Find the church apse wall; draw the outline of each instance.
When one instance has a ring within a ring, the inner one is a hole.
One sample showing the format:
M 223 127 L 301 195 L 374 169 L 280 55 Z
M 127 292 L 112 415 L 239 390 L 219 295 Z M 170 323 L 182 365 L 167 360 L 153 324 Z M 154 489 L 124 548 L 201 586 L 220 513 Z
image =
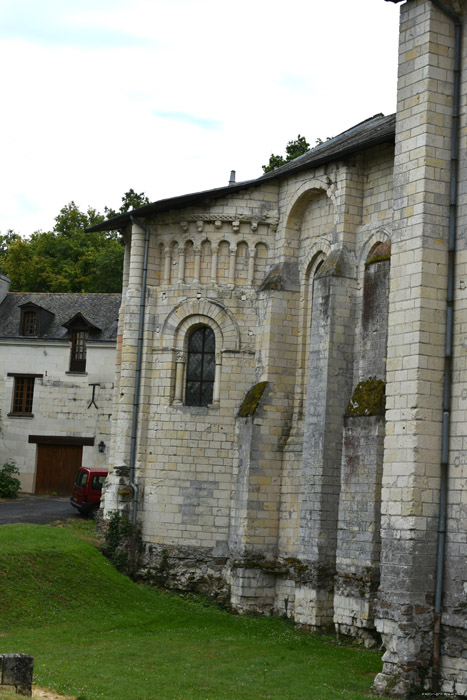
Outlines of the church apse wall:
M 383 668 L 375 680 L 375 691 L 404 696 L 419 688 L 467 694 L 465 533 L 467 488 L 466 476 L 465 299 L 465 77 L 462 69 L 460 149 L 457 212 L 457 251 L 449 250 L 454 24 L 432 0 L 407 0 L 401 6 L 400 57 L 397 115 L 373 117 L 257 180 L 153 203 L 122 217 L 127 246 L 118 351 L 111 458 L 114 467 L 105 491 L 104 518 L 117 509 L 131 514 L 134 499 L 128 481 L 145 233 L 150 233 L 135 476 L 139 490 L 136 512 L 144 543 L 146 572 L 164 572 L 164 583 L 177 588 L 197 590 L 231 603 L 238 611 L 286 615 L 304 630 L 331 631 L 384 647 Z M 441 466 L 447 470 L 446 532 L 440 611 L 435 614 Z M 452 357 L 446 355 L 447 268 L 455 260 Z M 464 1 L 447 1 L 465 31 Z M 450 393 L 450 431 L 444 435 L 446 394 Z M 452 358 L 452 383 L 443 393 L 445 368 Z M 434 656 L 436 634 L 440 640 L 438 660 Z
M 137 470 L 140 493 L 138 512 L 153 569 L 168 552 L 171 586 L 193 588 L 225 597 L 229 590 L 232 602 L 239 610 L 285 611 L 306 627 L 333 625 L 343 420 L 357 374 L 353 352 L 360 299 L 358 261 L 364 247 L 384 236 L 377 233 L 381 217 L 381 171 L 374 167 L 375 160 L 384 163 L 389 149 L 383 146 L 352 162 L 298 176 L 278 186 L 259 188 L 212 203 L 209 208 L 187 208 L 180 212 L 165 212 L 151 220 Z M 134 372 L 135 328 L 140 296 L 136 262 L 141 256 L 143 230 L 134 225 L 128 252 L 128 271 L 122 327 L 123 342 L 119 375 L 119 409 L 115 427 L 115 464 L 125 464 L 132 408 L 126 393 Z M 249 391 L 265 384 L 253 412 L 241 413 Z M 110 487 L 105 502 L 106 513 L 124 503 Z M 211 374 L 201 377 L 194 364 L 200 360 Z M 321 521 L 316 517 L 326 500 Z

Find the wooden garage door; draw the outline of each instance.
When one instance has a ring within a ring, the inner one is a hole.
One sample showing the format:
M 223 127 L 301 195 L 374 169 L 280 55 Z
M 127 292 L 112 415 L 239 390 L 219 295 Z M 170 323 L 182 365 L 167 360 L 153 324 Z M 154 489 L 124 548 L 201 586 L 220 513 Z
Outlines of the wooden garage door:
M 37 444 L 37 460 L 35 493 L 40 494 L 50 494 L 55 493 L 61 496 L 69 496 L 78 470 L 82 463 L 82 446 L 70 445 L 51 445 Z

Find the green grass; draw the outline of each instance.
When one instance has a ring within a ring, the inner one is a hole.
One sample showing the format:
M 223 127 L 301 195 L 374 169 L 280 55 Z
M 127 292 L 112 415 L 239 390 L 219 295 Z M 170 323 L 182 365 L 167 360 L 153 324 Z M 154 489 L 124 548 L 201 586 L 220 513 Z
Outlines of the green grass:
M 34 655 L 34 683 L 85 700 L 206 700 L 214 698 L 293 700 L 362 700 L 368 697 L 372 679 L 381 667 L 380 655 L 367 650 L 336 645 L 332 640 L 296 632 L 290 622 L 279 619 L 235 616 L 209 605 L 169 593 L 140 586 L 120 574 L 106 561 L 92 544 L 91 524 L 83 522 L 78 533 L 65 528 L 47 526 L 13 525 L 0 526 L 0 653 L 22 652 Z

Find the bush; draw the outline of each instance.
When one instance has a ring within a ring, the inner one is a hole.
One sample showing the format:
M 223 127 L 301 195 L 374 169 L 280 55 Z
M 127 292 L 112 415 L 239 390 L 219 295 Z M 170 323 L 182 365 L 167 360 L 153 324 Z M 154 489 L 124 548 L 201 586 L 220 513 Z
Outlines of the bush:
M 20 472 L 13 461 L 4 464 L 0 471 L 0 497 L 9 498 L 16 498 L 21 486 L 20 481 L 14 475 Z

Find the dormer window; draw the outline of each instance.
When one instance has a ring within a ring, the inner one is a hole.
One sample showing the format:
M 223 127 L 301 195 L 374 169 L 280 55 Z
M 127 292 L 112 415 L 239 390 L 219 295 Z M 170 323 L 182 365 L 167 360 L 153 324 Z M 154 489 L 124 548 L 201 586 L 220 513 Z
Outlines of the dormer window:
M 37 338 L 45 335 L 52 322 L 54 317 L 54 313 L 29 300 L 20 306 L 20 312 L 19 335 L 25 337 L 33 337 Z
M 26 336 L 39 336 L 38 329 L 38 315 L 36 311 L 28 310 L 23 311 L 22 324 L 22 330 L 21 335 Z
M 72 331 L 71 338 L 70 372 L 85 372 L 86 368 L 86 342 L 88 335 L 88 331 L 83 329 L 81 330 L 76 330 Z
M 90 337 L 95 337 L 102 331 L 97 326 L 85 318 L 83 314 L 79 312 L 71 319 L 66 323 L 63 324 L 69 332 L 71 344 L 69 372 L 85 373 L 86 369 L 87 342 Z

